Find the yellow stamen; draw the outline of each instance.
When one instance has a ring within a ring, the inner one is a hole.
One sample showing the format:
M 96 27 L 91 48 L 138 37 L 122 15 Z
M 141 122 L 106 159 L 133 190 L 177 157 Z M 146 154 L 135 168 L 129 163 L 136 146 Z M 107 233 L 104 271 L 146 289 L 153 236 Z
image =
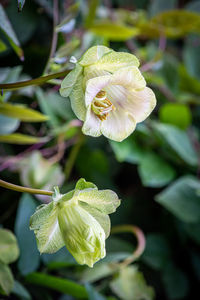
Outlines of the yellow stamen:
M 93 100 L 92 103 L 92 109 L 95 114 L 101 121 L 106 120 L 107 117 L 111 111 L 115 110 L 115 106 L 112 103 L 106 96 L 106 92 L 104 91 L 100 91 Z

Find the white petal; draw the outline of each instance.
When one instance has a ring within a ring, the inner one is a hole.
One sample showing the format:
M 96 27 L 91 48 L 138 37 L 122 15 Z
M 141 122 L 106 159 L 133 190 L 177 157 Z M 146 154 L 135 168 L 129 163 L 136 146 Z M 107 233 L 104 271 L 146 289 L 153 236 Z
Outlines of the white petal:
M 141 122 L 145 120 L 150 114 L 152 112 L 156 105 L 156 100 L 155 96 L 153 92 L 150 88 L 146 87 L 141 91 L 129 91 L 128 97 L 128 101 L 126 103 L 126 110 L 130 112 L 133 116 L 136 121 L 137 122 Z
M 140 90 L 145 88 L 146 84 L 146 82 L 144 78 L 138 68 L 134 66 L 130 66 L 132 67 L 128 67 L 122 68 L 114 73 L 111 80 L 110 84 L 115 85 L 120 85 L 126 88 L 137 90 Z
M 87 111 L 86 118 L 86 119 L 83 125 L 82 130 L 85 135 L 89 135 L 92 136 L 97 137 L 101 135 L 100 127 L 101 123 L 100 119 L 92 112 L 91 107 L 89 107 Z
M 110 113 L 106 120 L 102 121 L 101 127 L 101 131 L 103 135 L 115 141 L 119 142 L 123 140 L 129 136 L 134 130 L 136 125 L 136 123 L 132 115 L 128 114 L 124 110 L 116 109 L 116 110 Z
M 87 81 L 86 85 L 85 100 L 86 107 L 91 103 L 93 99 L 97 94 L 100 90 L 101 90 L 106 86 L 108 85 L 111 79 L 112 75 L 104 75 L 106 76 L 101 76 L 93 78 Z

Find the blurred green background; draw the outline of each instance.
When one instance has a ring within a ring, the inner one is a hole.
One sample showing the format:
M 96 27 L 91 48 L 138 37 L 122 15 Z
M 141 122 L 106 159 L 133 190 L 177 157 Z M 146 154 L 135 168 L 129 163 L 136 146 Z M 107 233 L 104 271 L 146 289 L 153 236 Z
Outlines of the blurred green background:
M 157 105 L 154 111 L 146 121 L 138 125 L 134 133 L 121 143 L 110 141 L 103 137 L 94 138 L 81 135 L 81 123 L 72 112 L 69 99 L 59 96 L 60 78 L 39 86 L 32 86 L 12 91 L 2 91 L 0 98 L 0 164 L 1 178 L 10 182 L 35 188 L 51 190 L 54 185 L 59 185 L 62 193 L 73 189 L 76 181 L 81 177 L 93 182 L 101 189 L 109 188 L 117 192 L 123 203 L 111 217 L 112 225 L 133 224 L 142 229 L 146 238 L 146 250 L 136 263 L 135 274 L 125 273 L 120 277 L 113 266 L 132 252 L 136 245 L 136 241 L 130 234 L 111 235 L 106 242 L 107 256 L 92 269 L 78 265 L 64 247 L 54 255 L 39 255 L 33 233 L 29 229 L 29 219 L 38 204 L 49 202 L 49 198 L 41 196 L 37 197 L 1 189 L 0 206 L 0 227 L 10 230 L 6 235 L 0 228 L 0 285 L 1 299 L 49 299 L 70 300 L 82 298 L 92 300 L 114 299 L 131 300 L 151 300 L 198 299 L 200 274 L 200 81 L 200 1 L 174 0 L 105 0 L 77 1 L 63 0 L 57 1 L 43 0 L 27 1 L 1 0 L 0 8 L 0 83 L 12 83 L 74 68 L 70 60 L 71 55 L 79 58 L 91 46 L 100 44 L 136 55 L 140 61 L 140 68 L 148 84 L 156 94 Z M 2 252 L 5 243 L 8 248 L 8 253 L 12 253 L 11 257 L 4 260 Z M 10 231 L 15 234 L 19 247 L 18 251 L 15 239 Z M 154 289 L 156 295 L 149 289 L 147 285 Z

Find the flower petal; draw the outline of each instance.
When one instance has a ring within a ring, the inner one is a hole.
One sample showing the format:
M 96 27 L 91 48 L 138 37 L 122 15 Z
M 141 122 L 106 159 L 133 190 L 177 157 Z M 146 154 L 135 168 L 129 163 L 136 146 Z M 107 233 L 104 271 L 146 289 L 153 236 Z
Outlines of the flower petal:
M 120 142 L 126 138 L 134 131 L 136 124 L 135 120 L 134 120 L 133 116 L 128 113 L 127 114 L 124 110 L 116 109 L 116 110 L 110 113 L 106 120 L 102 121 L 101 127 L 101 131 L 103 135 L 115 141 Z
M 93 99 L 97 94 L 100 90 L 101 90 L 106 86 L 108 85 L 111 79 L 112 75 L 103 75 L 105 76 L 101 76 L 93 78 L 87 81 L 86 85 L 85 100 L 86 107 L 91 104 L 91 103 Z
M 87 111 L 86 118 L 86 119 L 82 128 L 82 130 L 85 135 L 89 135 L 92 136 L 97 137 L 101 135 L 100 126 L 101 122 L 99 118 L 95 116 L 95 115 L 92 111 L 90 106 Z
M 135 91 L 133 90 L 128 92 L 128 100 L 126 103 L 126 110 L 130 112 L 133 116 L 136 121 L 137 122 L 141 122 L 145 120 L 150 114 L 152 112 L 156 105 L 156 100 L 155 96 L 153 92 L 150 88 L 146 87 L 143 90 L 139 91 Z
M 128 67 L 122 68 L 114 73 L 110 84 L 116 85 L 120 85 L 126 88 L 131 88 L 135 90 L 140 90 L 146 87 L 146 82 L 144 78 L 141 73 L 137 67 L 131 66 L 132 67 Z

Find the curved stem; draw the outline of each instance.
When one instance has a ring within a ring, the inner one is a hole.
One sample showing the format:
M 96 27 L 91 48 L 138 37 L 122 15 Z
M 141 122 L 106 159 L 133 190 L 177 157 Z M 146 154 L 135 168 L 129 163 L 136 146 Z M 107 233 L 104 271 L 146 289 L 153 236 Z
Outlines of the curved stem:
M 0 84 L 0 89 L 4 90 L 12 90 L 27 87 L 25 86 L 40 85 L 50 80 L 55 78 L 62 77 L 68 74 L 71 70 L 66 70 L 61 72 L 51 74 L 46 76 L 39 77 L 31 80 L 22 81 L 20 82 Z
M 25 192 L 33 194 L 37 194 L 44 195 L 52 196 L 53 194 L 53 192 L 52 191 L 48 191 L 37 189 L 30 188 L 17 185 L 10 183 L 7 182 L 0 179 L 0 186 L 8 189 L 13 190 L 20 192 Z
M 117 226 L 114 226 L 111 231 L 111 234 L 126 232 L 128 232 L 133 233 L 137 240 L 137 247 L 134 251 L 131 256 L 125 259 L 120 265 L 124 267 L 130 264 L 141 256 L 145 248 L 146 243 L 144 234 L 141 229 L 136 226 L 130 225 L 121 225 Z

